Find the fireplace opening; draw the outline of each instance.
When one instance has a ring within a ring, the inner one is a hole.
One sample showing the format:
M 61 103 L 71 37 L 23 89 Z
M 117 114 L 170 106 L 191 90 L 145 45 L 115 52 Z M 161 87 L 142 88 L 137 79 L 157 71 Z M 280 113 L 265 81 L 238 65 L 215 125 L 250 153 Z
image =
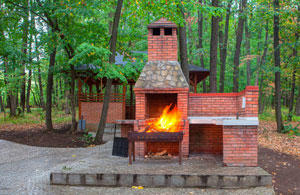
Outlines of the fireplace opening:
M 177 107 L 177 94 L 163 93 L 159 94 L 146 94 L 146 118 L 158 118 L 162 113 L 165 107 L 171 104 L 173 106 L 169 109 L 173 109 L 176 105 Z M 145 150 L 145 154 L 148 154 L 149 152 L 156 153 L 165 150 L 170 154 L 173 155 L 178 155 L 178 147 L 179 147 L 178 143 L 174 142 L 147 142 L 146 145 Z
M 147 94 L 146 96 L 147 102 L 146 106 L 147 104 L 146 117 L 149 118 L 158 118 L 162 113 L 164 108 L 169 105 L 172 104 L 172 105 L 171 109 L 176 106 L 177 106 L 177 94 Z

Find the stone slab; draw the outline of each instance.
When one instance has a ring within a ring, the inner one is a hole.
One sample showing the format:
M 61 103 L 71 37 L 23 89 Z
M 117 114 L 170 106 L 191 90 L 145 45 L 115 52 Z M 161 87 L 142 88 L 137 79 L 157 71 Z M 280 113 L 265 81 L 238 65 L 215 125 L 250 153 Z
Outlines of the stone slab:
M 99 174 L 89 173 L 51 173 L 50 178 L 50 185 L 88 186 L 111 187 L 125 187 L 140 186 L 153 188 L 154 187 L 167 187 L 190 188 L 196 187 L 197 188 L 201 187 L 208 188 L 245 188 L 262 186 L 266 187 L 272 185 L 272 175 L 254 175 L 250 176 L 240 175 L 183 175 L 161 174 L 118 174 L 120 173 L 113 174 L 97 173 Z

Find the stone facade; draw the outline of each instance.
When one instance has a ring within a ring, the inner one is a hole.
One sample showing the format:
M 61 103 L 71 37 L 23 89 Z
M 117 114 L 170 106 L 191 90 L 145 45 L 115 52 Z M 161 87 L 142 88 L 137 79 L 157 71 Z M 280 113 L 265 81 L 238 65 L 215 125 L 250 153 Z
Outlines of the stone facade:
M 160 88 L 158 89 L 165 88 L 187 88 L 188 84 L 184 76 L 179 63 L 176 61 L 148 61 L 140 75 L 138 80 L 136 83 L 135 87 L 138 88 Z

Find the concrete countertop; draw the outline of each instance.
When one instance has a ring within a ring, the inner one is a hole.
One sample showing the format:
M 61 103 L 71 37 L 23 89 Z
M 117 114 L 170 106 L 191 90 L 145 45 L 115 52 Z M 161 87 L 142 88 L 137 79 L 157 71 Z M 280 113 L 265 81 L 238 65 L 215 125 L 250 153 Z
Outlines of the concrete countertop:
M 259 124 L 259 122 L 258 117 L 239 117 L 238 119 L 235 117 L 206 117 L 194 116 L 190 116 L 189 118 L 188 116 L 189 122 L 189 124 L 211 124 L 227 126 L 258 126 Z

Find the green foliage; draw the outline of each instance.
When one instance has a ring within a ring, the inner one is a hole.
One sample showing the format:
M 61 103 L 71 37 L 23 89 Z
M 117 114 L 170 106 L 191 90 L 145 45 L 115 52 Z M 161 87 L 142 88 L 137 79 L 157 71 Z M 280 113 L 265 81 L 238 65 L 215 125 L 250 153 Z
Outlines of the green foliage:
M 80 139 L 85 142 L 85 143 L 89 145 L 94 143 L 95 139 L 91 133 L 86 133 L 88 134 L 84 134 Z
M 298 129 L 299 125 L 298 123 L 296 126 L 291 125 L 293 124 L 287 123 L 284 125 L 284 128 L 282 132 L 282 133 L 287 134 L 289 134 L 291 136 L 295 135 L 296 136 L 300 136 L 300 131 L 299 127 Z

